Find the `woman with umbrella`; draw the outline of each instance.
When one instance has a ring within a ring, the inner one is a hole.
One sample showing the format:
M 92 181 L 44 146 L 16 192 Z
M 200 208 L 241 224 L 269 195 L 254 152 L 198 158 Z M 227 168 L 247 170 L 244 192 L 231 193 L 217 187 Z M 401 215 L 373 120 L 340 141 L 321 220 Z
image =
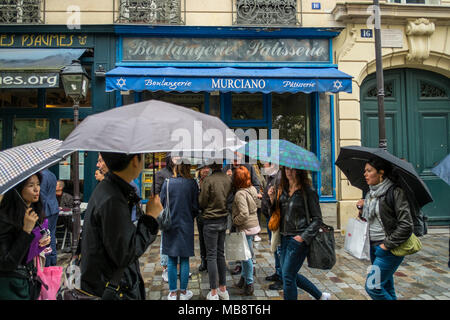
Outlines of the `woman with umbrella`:
M 284 300 L 297 300 L 297 286 L 309 293 L 316 299 L 325 300 L 330 300 L 330 294 L 325 292 L 323 293 L 311 282 L 304 276 L 298 273 L 309 251 L 309 244 L 318 231 L 322 221 L 322 217 L 318 195 L 311 187 L 312 183 L 306 170 L 294 169 L 287 167 L 281 169 L 282 174 L 280 184 L 281 192 L 279 199 L 275 199 L 274 187 L 271 187 L 268 192 L 272 205 L 275 201 L 279 201 L 280 213 L 280 223 L 279 228 L 281 236 L 281 243 L 280 260 L 281 264 L 284 296 Z M 311 216 L 312 222 L 307 221 L 305 207 L 308 206 Z
M 370 256 L 372 268 L 367 277 L 365 287 L 366 291 L 373 300 L 396 300 L 393 275 L 405 257 L 393 255 L 390 250 L 396 248 L 407 240 L 413 232 L 413 223 L 409 205 L 404 191 L 399 187 L 395 187 L 394 192 L 395 207 L 391 208 L 387 203 L 386 198 L 386 193 L 395 184 L 392 180 L 388 178 L 392 170 L 391 165 L 387 162 L 378 158 L 374 158 L 366 162 L 364 173 L 364 177 L 369 187 L 369 191 L 366 196 L 364 201 L 359 201 L 357 205 L 360 210 L 360 216 L 369 222 Z M 375 278 L 375 282 L 371 281 Z
M 50 235 L 45 233 L 40 233 L 45 217 L 40 197 L 40 187 L 41 175 L 37 173 L 6 192 L 0 204 L 0 300 L 33 300 L 38 298 L 41 286 L 36 280 L 36 268 L 33 262 L 33 258 L 41 252 L 44 248 L 50 244 Z

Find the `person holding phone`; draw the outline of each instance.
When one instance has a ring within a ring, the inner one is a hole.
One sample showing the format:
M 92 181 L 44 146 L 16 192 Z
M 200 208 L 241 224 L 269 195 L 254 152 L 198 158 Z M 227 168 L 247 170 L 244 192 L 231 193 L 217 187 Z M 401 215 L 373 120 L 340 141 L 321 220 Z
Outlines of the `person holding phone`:
M 29 253 L 32 242 L 37 240 L 35 234 L 39 235 L 38 245 L 42 248 L 47 247 L 51 241 L 51 237 L 46 233 L 34 232 L 44 221 L 45 217 L 40 196 L 40 189 L 41 175 L 37 173 L 7 192 L 6 192 L 0 205 L 0 300 L 34 300 L 38 298 L 41 287 L 40 283 L 36 281 L 36 268 L 34 264 L 34 259 L 29 260 Z

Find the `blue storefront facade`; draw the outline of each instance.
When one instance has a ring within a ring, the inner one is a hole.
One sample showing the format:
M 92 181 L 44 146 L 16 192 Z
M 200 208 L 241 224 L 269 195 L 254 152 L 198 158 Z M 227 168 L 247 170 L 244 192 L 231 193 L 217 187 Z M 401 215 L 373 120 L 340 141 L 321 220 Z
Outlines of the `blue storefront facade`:
M 321 162 L 321 172 L 313 175 L 313 180 L 322 201 L 336 203 L 334 104 L 334 94 L 338 92 L 351 92 L 351 76 L 341 72 L 333 62 L 332 40 L 339 34 L 339 30 L 314 28 L 210 27 L 172 26 L 117 26 L 113 27 L 116 35 L 116 67 L 107 72 L 105 90 L 109 92 L 115 92 L 116 106 L 152 99 L 167 101 L 219 117 L 231 128 L 242 130 L 248 139 L 277 138 L 289 140 L 316 153 Z M 144 199 L 150 192 L 152 162 L 148 160 L 140 181 Z M 162 155 L 157 170 L 164 165 Z
M 105 92 L 105 72 L 114 66 L 115 58 L 115 37 L 112 25 L 96 26 L 83 26 L 79 29 L 69 29 L 64 25 L 36 25 L 32 27 L 24 25 L 0 26 L 0 150 L 23 144 L 48 138 L 64 139 L 73 129 L 73 114 L 72 101 L 66 97 L 59 72 L 74 59 L 79 59 L 91 79 L 87 99 L 80 104 L 80 121 L 88 116 L 114 107 L 115 103 L 114 94 Z M 81 190 L 84 196 L 82 201 L 87 201 L 96 184 L 94 176 L 98 154 L 91 152 L 80 152 L 80 170 Z M 70 157 L 50 168 L 58 178 L 66 182 L 66 190 L 71 193 L 73 175 Z

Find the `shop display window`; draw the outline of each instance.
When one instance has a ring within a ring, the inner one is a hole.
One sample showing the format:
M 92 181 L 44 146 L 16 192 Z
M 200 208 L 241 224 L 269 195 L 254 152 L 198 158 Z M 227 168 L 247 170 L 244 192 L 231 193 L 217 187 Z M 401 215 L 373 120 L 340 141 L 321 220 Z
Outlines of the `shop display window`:
M 13 147 L 28 143 L 34 142 L 45 139 L 49 138 L 49 120 L 44 118 L 37 119 L 14 119 L 13 124 Z
M 330 96 L 324 93 L 319 94 L 320 130 L 320 134 L 321 178 L 321 196 L 333 196 L 333 177 L 332 172 L 333 168 L 332 153 L 332 136 L 331 129 Z
M 0 89 L 0 107 L 29 108 L 38 108 L 38 89 Z
M 310 125 L 310 119 L 309 115 L 310 109 L 310 95 L 302 93 L 291 94 L 289 93 L 280 94 L 272 93 L 272 129 L 279 129 L 279 139 L 284 139 L 311 151 L 311 140 L 309 127 Z
M 205 108 L 204 107 L 205 103 L 204 94 L 202 93 L 189 93 L 191 92 L 181 93 L 166 92 L 160 91 L 155 92 L 147 91 L 143 91 L 142 94 L 142 101 L 149 100 L 153 99 L 171 103 L 189 108 L 195 111 L 204 112 Z
M 263 97 L 263 93 L 232 93 L 232 120 L 261 120 L 264 118 Z

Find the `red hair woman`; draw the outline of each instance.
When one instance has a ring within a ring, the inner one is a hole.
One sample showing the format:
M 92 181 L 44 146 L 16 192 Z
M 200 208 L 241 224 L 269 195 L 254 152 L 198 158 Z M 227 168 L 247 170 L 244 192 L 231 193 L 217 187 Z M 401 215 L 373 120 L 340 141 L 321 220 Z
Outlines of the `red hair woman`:
M 235 195 L 232 207 L 232 219 L 233 223 L 236 227 L 238 232 L 244 231 L 246 235 L 249 247 L 253 255 L 252 243 L 254 235 L 260 232 L 260 228 L 257 215 L 257 205 L 256 203 L 258 199 L 257 195 L 258 193 L 255 187 L 252 186 L 250 173 L 247 168 L 243 166 L 239 166 L 234 172 L 233 185 L 237 191 Z M 253 280 L 253 265 L 252 258 L 242 261 L 242 272 L 238 287 L 243 288 L 243 295 L 252 295 L 254 291 Z

